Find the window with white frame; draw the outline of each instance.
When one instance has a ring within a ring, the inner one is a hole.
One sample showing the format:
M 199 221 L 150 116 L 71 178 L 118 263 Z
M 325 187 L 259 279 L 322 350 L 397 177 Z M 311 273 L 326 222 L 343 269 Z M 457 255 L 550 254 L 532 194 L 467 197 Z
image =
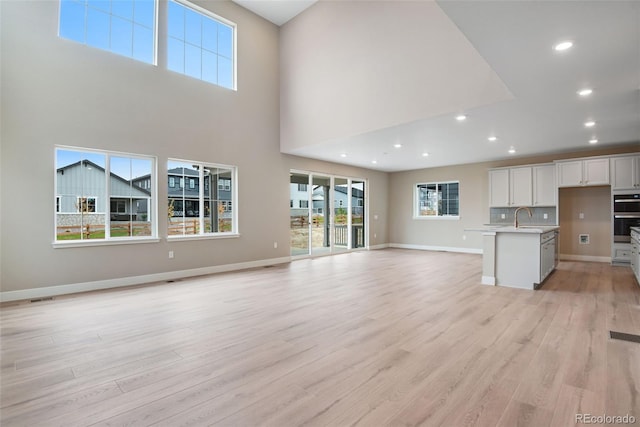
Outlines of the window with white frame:
M 168 226 L 168 234 L 170 238 L 193 236 L 212 236 L 228 234 L 237 234 L 237 213 L 235 199 L 237 195 L 237 190 L 235 184 L 237 180 L 237 167 L 201 162 L 169 159 L 167 170 L 168 175 L 182 182 L 186 179 L 194 183 L 193 187 L 189 186 L 169 187 L 167 204 Z M 199 184 L 204 181 L 204 185 Z
M 420 183 L 415 186 L 414 191 L 415 207 L 414 218 L 441 218 L 445 217 L 452 218 L 459 218 L 459 182 L 438 182 L 434 183 Z
M 155 170 L 155 157 L 145 156 L 79 148 L 57 147 L 55 155 L 55 171 L 56 205 L 55 242 L 75 241 L 126 240 L 156 237 L 155 204 L 155 196 L 151 189 L 142 188 L 136 184 L 141 177 L 148 176 L 153 181 Z
M 168 69 L 230 89 L 235 89 L 235 24 L 215 15 L 208 11 L 184 0 L 169 0 L 167 13 L 168 25 L 167 53 L 168 61 Z
M 77 212 L 90 213 L 96 213 L 96 197 L 77 197 L 77 201 L 76 206 Z
M 109 51 L 147 63 L 155 64 L 156 16 L 157 0 L 61 0 L 59 12 L 59 36 L 68 39 L 94 47 Z

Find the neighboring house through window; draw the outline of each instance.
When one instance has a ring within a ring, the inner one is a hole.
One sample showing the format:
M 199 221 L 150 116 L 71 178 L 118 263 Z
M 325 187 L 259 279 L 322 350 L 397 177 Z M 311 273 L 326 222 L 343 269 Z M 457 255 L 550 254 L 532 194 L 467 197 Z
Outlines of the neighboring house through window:
M 441 182 L 439 183 L 420 183 L 415 186 L 414 191 L 415 207 L 414 218 L 441 218 L 446 217 L 455 219 L 459 218 L 459 182 Z
M 168 216 L 168 235 L 173 238 L 183 236 L 199 235 L 204 236 L 215 236 L 221 234 L 237 234 L 237 212 L 233 209 L 236 192 L 232 191 L 237 172 L 236 167 L 193 161 L 186 161 L 169 159 L 167 172 L 170 184 L 172 178 L 181 182 L 188 179 L 188 185 L 177 188 L 168 188 L 167 212 Z M 205 182 L 201 188 L 200 182 Z
M 151 190 L 142 188 L 137 183 L 142 179 L 154 179 L 155 161 L 154 157 L 78 148 L 57 147 L 55 156 L 56 166 L 55 186 L 56 190 L 56 209 L 55 241 L 59 242 L 75 240 L 111 240 L 136 239 L 156 236 L 155 205 L 154 195 Z
M 77 212 L 92 213 L 96 212 L 96 197 L 78 197 L 77 199 L 76 206 Z

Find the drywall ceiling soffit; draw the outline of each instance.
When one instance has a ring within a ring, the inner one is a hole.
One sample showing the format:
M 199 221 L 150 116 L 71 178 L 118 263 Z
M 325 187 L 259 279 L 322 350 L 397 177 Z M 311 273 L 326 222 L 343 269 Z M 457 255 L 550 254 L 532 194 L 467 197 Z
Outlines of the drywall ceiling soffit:
M 292 154 L 305 155 L 320 154 L 330 141 L 353 135 L 357 135 L 454 112 L 458 112 L 513 99 L 512 95 L 497 75 L 458 29 L 434 2 L 318 2 L 306 12 L 285 25 L 281 30 L 281 151 Z
M 480 103 L 463 108 L 469 119 L 461 123 L 453 118 L 461 109 L 433 112 L 423 117 L 391 124 L 382 122 L 377 129 L 324 136 L 318 141 L 293 147 L 282 146 L 283 150 L 297 155 L 386 171 L 395 171 L 511 158 L 507 151 L 512 145 L 516 150 L 515 156 L 530 156 L 548 153 L 588 149 L 590 139 L 598 138 L 598 147 L 628 143 L 636 150 L 640 136 L 640 2 L 630 1 L 603 2 L 531 1 L 440 1 L 437 5 L 457 32 L 472 48 L 472 55 L 481 57 L 514 96 L 510 101 Z M 554 52 L 551 46 L 563 39 L 574 40 L 574 47 L 565 53 Z M 576 91 L 586 86 L 594 88 L 592 96 L 585 98 L 578 97 Z M 416 59 L 407 54 L 400 62 L 411 65 Z M 585 128 L 583 123 L 591 118 L 597 122 L 594 128 Z M 290 22 L 286 27 L 313 14 L 306 13 Z M 452 37 L 433 36 L 444 45 Z M 431 60 L 449 62 L 450 56 L 444 55 Z M 351 96 L 346 89 L 341 95 L 345 100 Z M 489 135 L 497 135 L 497 141 L 487 141 Z M 380 104 L 389 105 L 388 99 L 381 98 Z M 455 83 L 449 82 L 442 85 L 453 88 Z M 393 144 L 401 144 L 402 148 L 394 149 Z

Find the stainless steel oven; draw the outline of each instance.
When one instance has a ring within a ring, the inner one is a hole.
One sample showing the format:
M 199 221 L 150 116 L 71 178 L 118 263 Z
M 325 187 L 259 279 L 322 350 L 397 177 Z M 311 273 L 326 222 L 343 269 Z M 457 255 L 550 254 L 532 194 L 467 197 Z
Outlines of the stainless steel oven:
M 628 193 L 624 194 L 615 194 L 613 197 L 613 216 L 614 242 L 626 243 L 630 242 L 630 228 L 640 226 L 640 193 Z

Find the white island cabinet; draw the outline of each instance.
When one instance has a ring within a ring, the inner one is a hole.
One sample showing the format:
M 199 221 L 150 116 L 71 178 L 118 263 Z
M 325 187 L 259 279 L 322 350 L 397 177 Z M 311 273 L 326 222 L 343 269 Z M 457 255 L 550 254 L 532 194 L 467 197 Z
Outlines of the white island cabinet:
M 468 231 L 481 231 L 483 235 L 483 273 L 482 284 L 512 287 L 527 289 L 537 289 L 555 268 L 557 263 L 557 238 L 559 226 L 528 226 L 524 227 L 502 226 L 488 226 Z

